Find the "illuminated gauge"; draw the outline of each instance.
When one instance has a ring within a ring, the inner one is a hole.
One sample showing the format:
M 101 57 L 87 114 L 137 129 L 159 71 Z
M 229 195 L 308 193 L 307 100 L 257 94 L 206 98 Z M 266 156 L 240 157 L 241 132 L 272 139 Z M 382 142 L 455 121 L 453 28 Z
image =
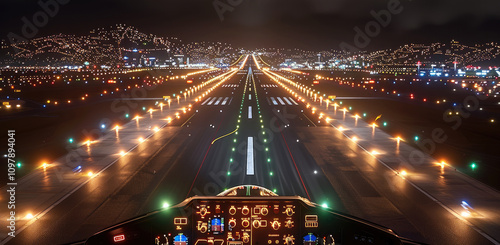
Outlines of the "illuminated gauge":
M 229 212 L 231 215 L 235 215 L 236 213 L 236 208 L 233 206 L 231 206 L 230 210 L 229 208 Z
M 242 222 L 242 226 L 245 228 L 247 228 L 250 224 L 249 220 L 243 220 Z
M 250 211 L 248 207 L 247 208 L 246 206 L 242 208 L 242 214 L 244 215 L 248 215 Z
M 264 208 L 261 209 L 261 213 L 264 217 L 265 216 L 268 214 L 268 209 L 264 207 Z
M 294 213 L 293 209 L 289 207 L 287 208 L 286 208 L 285 212 L 287 216 L 292 216 Z

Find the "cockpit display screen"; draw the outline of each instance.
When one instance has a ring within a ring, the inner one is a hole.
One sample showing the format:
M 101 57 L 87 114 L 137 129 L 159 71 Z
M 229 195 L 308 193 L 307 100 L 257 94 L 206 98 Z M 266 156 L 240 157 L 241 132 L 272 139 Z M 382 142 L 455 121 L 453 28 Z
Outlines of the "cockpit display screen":
M 210 231 L 211 229 L 212 234 L 216 234 L 214 235 L 220 234 L 224 232 L 224 218 L 216 217 L 212 219 L 210 223 L 211 227 Z
M 173 240 L 174 240 L 174 245 L 185 245 L 189 244 L 187 242 L 187 237 L 185 235 L 181 234 L 180 234 L 176 236 L 175 236 Z

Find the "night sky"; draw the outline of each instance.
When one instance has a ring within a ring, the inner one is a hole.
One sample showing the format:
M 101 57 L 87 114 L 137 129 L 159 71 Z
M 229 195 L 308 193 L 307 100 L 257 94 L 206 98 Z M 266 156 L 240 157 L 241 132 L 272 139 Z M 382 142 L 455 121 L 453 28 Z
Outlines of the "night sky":
M 69 2 L 61 6 L 54 17 L 50 17 L 47 24 L 41 27 L 35 37 L 59 33 L 74 34 L 87 34 L 92 29 L 122 23 L 135 26 L 141 31 L 162 36 L 175 36 L 187 41 L 215 41 L 230 42 L 237 46 L 250 48 L 261 47 L 295 47 L 314 50 L 325 49 L 338 49 L 341 42 L 352 44 L 355 36 L 355 26 L 365 30 L 365 25 L 374 19 L 370 12 L 388 11 L 388 3 L 399 4 L 400 13 L 391 15 L 391 20 L 386 27 L 381 27 L 379 34 L 373 37 L 364 49 L 373 50 L 384 48 L 395 48 L 402 44 L 413 42 L 422 43 L 447 42 L 453 39 L 469 44 L 500 40 L 500 1 L 494 0 L 459 1 L 455 0 L 400 0 L 307 0 L 127 0 L 58 0 Z M 22 16 L 30 20 L 43 8 L 35 0 L 1 0 L 0 5 L 0 34 L 4 40 L 9 32 L 20 34 L 23 26 Z M 224 19 L 221 20 L 213 4 L 217 2 Z M 44 3 L 57 0 L 39 0 Z

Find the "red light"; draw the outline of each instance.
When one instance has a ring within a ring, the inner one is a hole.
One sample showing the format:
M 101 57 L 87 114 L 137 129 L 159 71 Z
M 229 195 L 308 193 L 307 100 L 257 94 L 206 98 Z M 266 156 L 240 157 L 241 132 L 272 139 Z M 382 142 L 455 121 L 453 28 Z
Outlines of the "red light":
M 114 242 L 120 242 L 125 240 L 125 238 L 124 234 L 119 234 L 121 235 L 117 235 L 113 237 Z

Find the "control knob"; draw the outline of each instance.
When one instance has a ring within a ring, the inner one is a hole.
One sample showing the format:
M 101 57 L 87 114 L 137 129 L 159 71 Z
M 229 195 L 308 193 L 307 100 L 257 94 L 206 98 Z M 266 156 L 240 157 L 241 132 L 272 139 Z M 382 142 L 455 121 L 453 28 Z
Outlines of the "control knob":
M 245 232 L 244 234 L 243 232 L 243 241 L 244 243 L 248 243 L 249 241 L 249 234 Z
M 235 227 L 237 223 L 236 224 L 236 220 L 232 218 L 233 219 L 230 219 L 228 223 L 230 228 L 231 228 L 231 229 Z
M 260 227 L 260 220 L 254 220 L 253 223 L 253 227 L 257 229 L 258 228 Z
M 205 216 L 207 214 L 208 210 L 204 207 L 203 206 L 200 210 L 200 214 L 201 216 Z
M 280 222 L 276 221 L 273 221 L 271 224 L 271 225 L 274 230 L 278 230 L 279 229 L 281 225 Z
M 335 240 L 332 235 L 328 235 L 330 236 L 327 236 L 326 241 L 325 240 L 326 245 L 335 245 Z
M 265 216 L 268 214 L 268 208 L 265 208 L 265 207 L 261 209 L 261 213 L 264 217 Z
M 200 231 L 202 233 L 208 232 L 207 231 L 207 227 L 204 223 L 202 226 L 201 224 Z
M 247 228 L 250 224 L 249 220 L 243 220 L 242 222 L 242 226 L 245 228 Z

